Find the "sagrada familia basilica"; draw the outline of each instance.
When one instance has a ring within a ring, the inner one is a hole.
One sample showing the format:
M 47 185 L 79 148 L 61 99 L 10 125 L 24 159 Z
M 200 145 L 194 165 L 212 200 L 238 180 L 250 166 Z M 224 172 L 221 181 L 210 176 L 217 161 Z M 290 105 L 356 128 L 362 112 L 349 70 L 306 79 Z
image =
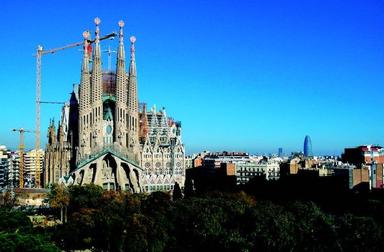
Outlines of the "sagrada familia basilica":
M 108 190 L 124 190 L 135 192 L 169 191 L 173 189 L 176 182 L 183 188 L 185 177 L 185 152 L 181 137 L 181 123 L 168 117 L 164 108 L 158 111 L 154 105 L 149 111 L 145 103 L 138 103 L 137 78 L 135 51 L 136 37 L 130 37 L 130 56 L 129 63 L 126 62 L 123 28 L 125 22 L 119 21 L 119 43 L 117 53 L 116 71 L 103 71 L 100 44 L 100 19 L 95 19 L 96 28 L 94 40 L 91 41 L 89 32 L 84 32 L 84 51 L 82 60 L 80 84 L 75 85 L 68 102 L 63 106 L 60 120 L 56 129 L 55 121 L 51 120 L 48 130 L 48 142 L 46 148 L 44 176 L 45 185 L 56 183 L 82 185 L 91 183 L 99 185 Z M 126 64 L 129 68 L 127 73 Z

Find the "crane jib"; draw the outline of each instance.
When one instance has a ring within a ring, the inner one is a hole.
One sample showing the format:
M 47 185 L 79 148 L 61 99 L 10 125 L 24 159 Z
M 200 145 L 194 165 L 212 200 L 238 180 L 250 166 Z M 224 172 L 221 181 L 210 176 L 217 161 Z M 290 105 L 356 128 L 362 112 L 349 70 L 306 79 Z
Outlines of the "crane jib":
M 112 32 L 112 33 L 100 38 L 99 40 L 101 41 L 102 40 L 108 39 L 113 37 L 113 38 L 117 36 L 117 33 L 116 32 Z M 94 43 L 95 41 L 95 39 L 91 40 L 87 40 L 88 43 Z

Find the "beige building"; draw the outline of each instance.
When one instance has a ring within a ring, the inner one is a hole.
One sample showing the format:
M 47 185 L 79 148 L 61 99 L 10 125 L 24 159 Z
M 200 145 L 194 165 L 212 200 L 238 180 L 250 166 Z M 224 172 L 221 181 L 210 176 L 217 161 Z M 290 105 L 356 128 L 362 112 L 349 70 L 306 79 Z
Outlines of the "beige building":
M 183 187 L 185 180 L 185 152 L 181 137 L 181 123 L 173 121 L 173 119 L 168 117 L 164 108 L 157 112 L 155 105 L 148 113 L 146 110 L 146 106 L 144 105 L 140 113 L 140 135 L 140 164 L 143 169 L 143 185 L 145 186 L 144 190 L 148 192 L 159 191 L 171 191 L 176 183 Z
M 43 149 L 36 150 L 34 149 L 24 154 L 24 187 L 34 187 L 35 180 L 37 168 L 39 168 L 41 172 L 42 171 L 44 166 L 44 159 L 45 153 Z

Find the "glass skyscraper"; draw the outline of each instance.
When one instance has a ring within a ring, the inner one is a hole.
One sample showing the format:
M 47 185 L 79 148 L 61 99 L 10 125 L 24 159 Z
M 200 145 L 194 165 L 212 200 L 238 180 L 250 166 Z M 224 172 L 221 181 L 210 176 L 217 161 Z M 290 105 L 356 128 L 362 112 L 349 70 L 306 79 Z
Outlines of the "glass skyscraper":
M 312 149 L 312 144 L 311 139 L 309 135 L 307 135 L 305 136 L 304 145 L 304 156 L 307 157 L 311 157 L 313 156 Z

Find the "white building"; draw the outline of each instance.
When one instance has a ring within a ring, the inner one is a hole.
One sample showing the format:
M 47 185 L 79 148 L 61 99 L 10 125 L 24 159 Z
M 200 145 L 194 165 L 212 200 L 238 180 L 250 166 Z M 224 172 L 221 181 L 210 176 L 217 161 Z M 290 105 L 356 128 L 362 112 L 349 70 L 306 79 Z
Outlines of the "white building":
M 264 162 L 262 161 L 258 163 L 254 162 L 242 163 L 236 163 L 236 176 L 237 184 L 244 184 L 254 177 L 261 177 L 259 176 L 265 177 L 266 180 L 275 180 L 279 179 L 280 173 L 280 165 L 278 162 L 268 161 Z
M 8 176 L 9 164 L 9 154 L 7 149 L 6 146 L 2 145 L 0 147 L 0 189 L 5 188 L 7 185 Z
M 19 178 L 20 160 L 20 156 L 18 152 L 10 152 L 9 160 L 8 179 L 8 187 L 11 188 L 15 188 L 19 187 Z
M 12 188 L 19 187 L 19 168 L 20 164 L 19 160 L 19 153 L 17 152 L 13 152 L 7 149 L 6 146 L 2 145 L 0 147 L 0 188 Z

